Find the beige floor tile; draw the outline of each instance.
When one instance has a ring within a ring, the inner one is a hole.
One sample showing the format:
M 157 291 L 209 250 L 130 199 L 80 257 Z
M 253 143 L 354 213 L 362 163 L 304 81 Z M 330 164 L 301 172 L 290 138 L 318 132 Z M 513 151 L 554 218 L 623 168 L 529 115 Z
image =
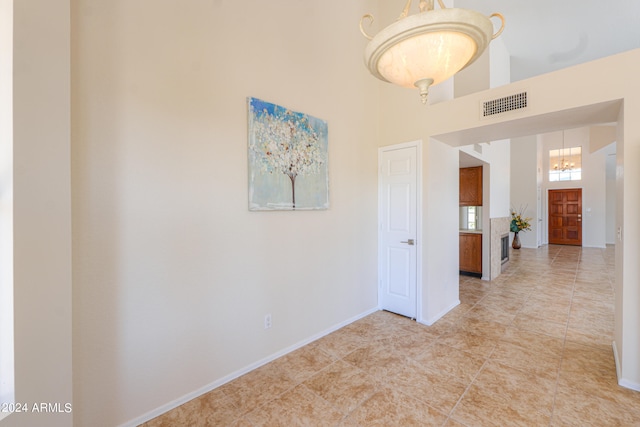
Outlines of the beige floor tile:
M 341 358 L 365 344 L 368 343 L 366 339 L 349 330 L 343 328 L 339 330 L 319 339 L 311 344 L 312 345 L 338 358 Z
M 509 325 L 516 317 L 518 310 L 501 309 L 498 305 L 483 306 L 478 304 L 466 314 L 466 317 L 471 317 L 482 321 L 498 323 L 504 325 Z
M 473 334 L 472 332 L 461 330 L 453 330 L 442 335 L 438 340 L 439 343 L 467 352 L 479 357 L 486 358 L 492 353 L 495 348 L 498 341 L 489 339 L 488 338 Z
M 570 302 L 574 294 L 574 287 L 572 283 L 561 287 L 556 285 L 552 283 L 544 283 L 538 279 L 535 287 L 530 296 L 530 298 L 536 297 L 537 299 L 556 300 L 561 300 Z
M 459 380 L 465 384 L 469 384 L 476 376 L 485 362 L 485 358 L 460 350 L 454 348 L 441 343 L 436 343 L 424 352 L 417 356 L 412 358 L 417 364 L 431 371 L 443 372 Z
M 451 418 L 449 418 L 446 422 L 443 427 L 468 427 L 458 422 Z
M 613 403 L 619 405 L 621 410 L 625 408 L 637 412 L 640 416 L 640 393 L 625 388 L 618 385 L 615 373 L 599 371 L 588 371 L 579 376 L 572 373 L 561 371 L 560 377 L 558 383 L 558 390 L 580 393 L 596 397 Z
M 374 377 L 379 381 L 384 382 L 387 377 L 398 372 L 407 361 L 406 356 L 389 348 L 379 345 L 379 343 L 375 343 L 371 346 L 365 347 L 361 347 L 343 358 L 344 361 L 366 372 Z
M 229 427 L 254 427 L 253 424 L 246 418 L 244 417 L 230 424 L 229 423 Z M 217 425 L 215 424 L 211 424 L 206 426 L 209 427 L 211 425 Z M 195 425 L 192 427 L 196 427 Z M 203 426 L 201 427 L 205 427 L 205 426 Z
M 243 409 L 245 413 L 280 396 L 281 394 L 295 386 L 295 382 L 275 365 L 268 364 L 250 372 L 231 382 L 224 385 L 219 388 L 231 401 L 235 407 Z
M 543 376 L 532 376 L 530 372 L 510 367 L 491 360 L 484 366 L 474 382 L 474 386 L 478 387 L 480 391 L 511 402 L 511 405 L 534 408 L 546 415 L 551 416 L 553 407 L 556 383 L 555 378 L 547 378 Z
M 392 389 L 386 388 L 375 394 L 362 405 L 349 415 L 341 426 L 348 427 L 377 426 L 383 427 L 396 426 L 410 427 L 415 426 L 442 426 L 447 419 L 447 416 L 421 401 Z
M 567 323 L 556 322 L 542 318 L 534 317 L 530 315 L 521 313 L 522 314 L 518 314 L 511 325 L 512 326 L 519 329 L 546 335 L 556 338 L 562 339 L 566 336 Z
M 585 330 L 581 328 L 576 328 L 570 324 L 569 328 L 567 330 L 566 339 L 569 341 L 586 345 L 600 347 L 598 346 L 609 345 L 613 342 L 613 332 L 605 333 L 598 333 L 592 330 Z
M 496 341 L 502 338 L 509 327 L 505 324 L 468 315 L 459 321 L 452 330 L 469 332 L 479 336 L 484 337 L 490 340 Z
M 615 374 L 615 363 L 613 354 L 611 344 L 597 348 L 578 344 L 579 343 L 566 342 L 563 350 L 562 369 L 563 372 L 569 372 L 577 376 L 590 372 L 599 372 Z
M 338 359 L 326 353 L 313 346 L 305 346 L 286 355 L 271 363 L 279 368 L 291 379 L 296 383 L 303 381 L 332 363 Z
M 452 324 L 457 323 L 461 319 L 465 317 L 471 308 L 467 306 L 460 310 L 460 305 L 458 305 L 439 320 L 437 323 L 439 323 L 442 321 Z
M 376 317 L 382 321 L 376 322 L 372 322 L 369 318 L 362 319 L 343 328 L 352 335 L 358 337 L 359 339 L 368 341 L 373 340 L 378 340 L 387 337 L 392 337 L 394 334 L 403 333 L 403 329 L 410 321 L 409 319 L 405 319 L 407 323 L 399 323 L 394 321 L 385 315 Z
M 497 289 L 488 293 L 478 304 L 482 306 L 494 306 L 499 305 L 502 310 L 509 311 L 515 310 L 516 311 L 520 309 L 527 299 L 527 295 L 523 293 L 514 293 L 512 289 L 506 290 Z
M 604 298 L 600 295 L 590 298 L 587 296 L 577 295 L 575 292 L 572 302 L 572 311 L 582 310 L 595 311 L 604 314 L 612 314 L 614 307 L 613 294 L 608 298 Z
M 548 426 L 550 421 L 550 417 L 540 412 L 534 407 L 521 405 L 520 402 L 510 401 L 499 396 L 495 396 L 485 392 L 473 384 L 470 389 L 466 392 L 461 401 L 455 408 L 451 415 L 452 419 L 461 423 L 467 426 L 480 427 L 512 426 L 533 427 L 538 427 Z
M 569 317 L 569 327 L 584 330 L 591 331 L 598 334 L 606 334 L 612 331 L 615 323 L 614 318 L 609 316 L 601 316 L 597 313 L 592 313 L 594 314 L 590 317 L 582 315 Z
M 221 390 L 213 390 L 213 391 L 190 401 L 142 425 L 144 427 L 171 427 L 179 425 L 184 426 L 188 425 L 195 426 L 230 425 L 241 417 L 242 412 L 234 406 L 229 398 Z
M 343 361 L 337 361 L 305 382 L 304 385 L 318 395 L 339 409 L 345 414 L 349 413 L 375 393 L 377 389 L 373 378 L 363 371 L 353 368 L 353 366 Z
M 276 399 L 260 407 L 249 413 L 246 417 L 254 427 L 263 427 L 316 426 L 324 426 L 331 427 L 335 426 L 344 418 L 344 414 L 331 405 L 323 399 L 313 393 L 303 385 L 300 385 Z
M 570 306 L 563 304 L 551 304 L 553 303 L 545 304 L 541 303 L 533 304 L 528 304 L 527 302 L 519 313 L 528 316 L 550 320 L 559 323 L 566 323 L 569 317 L 570 312 L 569 310 Z
M 506 280 L 505 281 L 492 287 L 491 292 L 492 295 L 504 295 L 508 297 L 512 297 L 517 296 L 521 297 L 522 299 L 526 299 L 531 292 L 530 283 L 526 276 L 520 276 L 516 275 Z
M 382 348 L 386 348 L 403 355 L 409 357 L 420 354 L 428 349 L 437 339 L 427 328 L 415 328 L 415 333 L 404 335 L 392 338 L 388 338 L 378 341 Z
M 461 289 L 459 297 L 462 304 L 463 303 L 474 305 L 479 301 L 486 296 L 486 292 L 478 291 L 464 291 Z
M 550 355 L 560 357 L 563 353 L 564 344 L 562 339 L 555 338 L 550 336 L 516 328 L 510 327 L 505 332 L 501 338 L 501 341 L 508 342 L 519 346 L 525 348 L 533 349 L 545 355 Z
M 396 374 L 388 379 L 386 386 L 403 393 L 416 399 L 424 402 L 443 413 L 448 414 L 458 401 L 467 388 L 469 382 L 464 382 L 441 371 L 428 369 L 417 363 L 408 363 Z
M 627 427 L 636 426 L 640 426 L 640 412 L 632 408 L 624 407 L 617 403 L 575 390 L 563 387 L 559 387 L 557 393 L 553 419 L 553 425 L 572 426 L 612 426 Z
M 505 342 L 499 342 L 491 356 L 491 360 L 495 361 L 510 367 L 527 371 L 532 375 L 543 377 L 547 379 L 552 379 L 557 378 L 561 358 L 556 356 L 550 355 L 541 348 L 528 348 L 513 343 Z

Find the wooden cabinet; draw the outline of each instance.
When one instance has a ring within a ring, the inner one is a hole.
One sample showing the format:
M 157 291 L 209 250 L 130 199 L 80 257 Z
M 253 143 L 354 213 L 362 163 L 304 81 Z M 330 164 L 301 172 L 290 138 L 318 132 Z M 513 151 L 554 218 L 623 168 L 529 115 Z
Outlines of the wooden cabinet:
M 463 168 L 459 168 L 459 206 L 482 206 L 483 195 L 482 186 L 483 188 L 482 166 L 477 167 Z
M 460 233 L 459 240 L 459 270 L 465 272 L 482 274 L 482 234 L 478 233 Z

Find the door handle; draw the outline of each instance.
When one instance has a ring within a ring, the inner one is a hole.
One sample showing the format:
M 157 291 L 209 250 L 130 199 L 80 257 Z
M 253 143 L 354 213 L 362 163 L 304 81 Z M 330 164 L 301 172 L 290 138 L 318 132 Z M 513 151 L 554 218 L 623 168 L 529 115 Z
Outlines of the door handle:
M 402 241 L 399 243 L 405 243 L 409 245 L 415 245 L 415 240 L 413 239 L 409 239 L 406 241 Z

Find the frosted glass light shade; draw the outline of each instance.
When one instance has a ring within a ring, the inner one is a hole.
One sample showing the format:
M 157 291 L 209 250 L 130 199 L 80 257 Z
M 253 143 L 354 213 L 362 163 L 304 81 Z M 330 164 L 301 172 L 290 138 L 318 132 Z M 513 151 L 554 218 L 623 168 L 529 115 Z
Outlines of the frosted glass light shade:
M 426 33 L 403 40 L 392 46 L 381 55 L 377 65 L 377 71 L 385 80 L 403 87 L 414 88 L 415 82 L 427 77 L 433 79 L 433 84 L 437 84 L 447 79 L 465 67 L 477 51 L 476 43 L 467 34 L 443 31 Z
M 446 80 L 475 61 L 484 51 L 492 39 L 500 33 L 502 29 L 494 36 L 492 23 L 489 17 L 472 10 L 456 8 L 448 8 L 436 10 L 429 10 L 402 18 L 382 30 L 371 38 L 365 49 L 365 64 L 373 76 L 385 81 L 409 88 L 418 87 L 425 103 L 428 86 Z M 501 18 L 504 28 L 504 18 L 499 14 L 492 14 Z

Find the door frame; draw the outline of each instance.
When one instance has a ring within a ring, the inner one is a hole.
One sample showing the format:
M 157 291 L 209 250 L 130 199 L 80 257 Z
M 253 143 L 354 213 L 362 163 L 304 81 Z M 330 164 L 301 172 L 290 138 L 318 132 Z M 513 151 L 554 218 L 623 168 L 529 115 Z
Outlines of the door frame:
M 421 323 L 423 318 L 422 313 L 423 253 L 423 226 L 422 228 L 423 210 L 423 143 L 422 139 L 408 142 L 385 146 L 378 148 L 378 176 L 379 178 L 382 170 L 382 154 L 385 152 L 408 148 L 416 148 L 416 153 L 416 227 L 416 320 Z M 382 210 L 380 182 L 378 182 L 378 216 L 377 220 L 378 228 L 378 234 L 377 243 L 378 247 L 377 262 L 378 290 L 377 294 L 378 310 L 382 310 L 382 294 L 383 292 L 381 268 L 383 259 L 381 240 L 382 218 Z
M 551 207 L 550 198 L 551 192 L 556 191 L 569 191 L 580 190 L 580 211 L 579 215 L 580 227 L 580 245 L 574 245 L 567 243 L 556 243 L 554 244 L 583 247 L 583 217 L 582 213 L 583 203 L 583 197 L 582 197 L 584 188 L 580 186 L 576 186 L 574 187 L 548 188 L 546 198 L 546 215 L 547 221 L 546 238 L 547 244 L 553 244 L 549 241 L 551 240 L 550 235 L 551 226 L 550 223 L 551 215 L 550 211 Z

